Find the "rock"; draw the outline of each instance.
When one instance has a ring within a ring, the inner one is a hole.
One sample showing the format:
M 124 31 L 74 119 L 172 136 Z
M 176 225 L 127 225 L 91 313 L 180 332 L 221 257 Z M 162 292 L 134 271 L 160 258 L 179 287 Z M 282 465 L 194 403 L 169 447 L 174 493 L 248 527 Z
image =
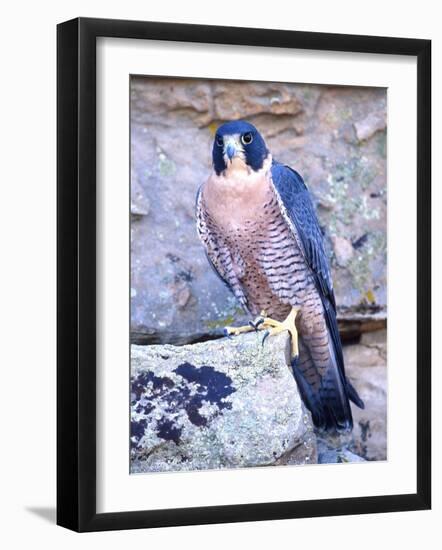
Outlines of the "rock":
M 352 441 L 349 447 L 352 451 L 368 460 L 387 460 L 387 370 L 384 366 L 376 367 L 357 367 L 352 365 L 347 369 L 349 378 L 356 387 L 365 404 L 364 411 L 352 405 L 354 424 L 352 436 Z
M 386 352 L 387 333 L 386 328 L 382 330 L 377 330 L 363 333 L 361 336 L 360 344 L 371 347 L 375 347 L 379 349 L 382 348 Z
M 318 438 L 317 443 L 318 463 L 321 464 L 352 463 L 357 462 L 367 462 L 364 458 L 352 452 L 347 448 L 345 443 L 336 447 L 328 441 L 324 439 Z
M 131 78 L 131 107 L 132 121 L 136 124 L 145 124 L 154 128 L 153 137 L 157 134 L 159 127 L 165 127 L 174 128 L 178 125 L 188 125 L 189 120 L 198 127 L 209 123 L 213 116 L 213 100 L 211 88 L 209 81 L 192 79 L 148 78 L 139 76 Z
M 344 353 L 347 376 L 355 387 L 365 404 L 365 409 L 362 410 L 352 405 L 352 409 L 354 421 L 354 428 L 347 448 L 368 460 L 387 460 L 387 379 L 386 356 L 386 330 L 380 330 L 375 332 L 364 334 L 362 339 L 363 343 L 351 346 L 344 346 Z
M 150 209 L 150 205 L 149 201 L 145 195 L 143 190 L 139 183 L 138 183 L 137 179 L 133 174 L 132 178 L 131 193 L 131 214 L 138 216 L 144 216 L 148 214 Z
M 353 345 L 346 345 L 344 348 L 345 365 L 349 364 L 361 367 L 374 367 L 379 366 L 386 367 L 386 357 L 383 351 L 378 347 L 357 344 Z
M 195 195 L 199 186 L 206 180 L 211 169 L 211 150 L 214 132 L 219 123 L 238 116 L 246 117 L 260 129 L 275 157 L 296 169 L 304 178 L 318 206 L 318 216 L 329 246 L 336 297 L 340 315 L 346 310 L 346 324 L 355 316 L 372 315 L 373 309 L 386 320 L 386 185 L 385 132 L 372 116 L 385 118 L 386 90 L 297 84 L 282 84 L 143 77 L 131 78 L 131 166 L 132 170 L 131 279 L 131 336 L 134 343 L 163 343 L 186 344 L 213 337 L 227 324 L 247 322 L 246 317 L 231 294 L 210 268 L 196 233 L 194 214 Z
M 385 311 L 380 311 L 375 306 L 371 312 L 367 311 L 362 312 L 351 309 L 338 309 L 338 321 L 341 338 L 344 344 L 349 341 L 353 342 L 362 338 L 364 334 L 385 330 L 386 322 Z
M 252 116 L 264 113 L 268 113 L 276 115 L 295 115 L 301 112 L 303 106 L 295 95 L 291 93 L 292 89 L 289 85 L 268 83 L 232 81 L 229 82 L 223 81 L 215 83 L 214 90 L 215 117 L 219 120 L 225 120 L 243 118 L 249 118 Z
M 131 380 L 131 472 L 194 470 L 259 466 L 279 464 L 307 464 L 316 462 L 316 443 L 310 414 L 303 405 L 293 376 L 287 365 L 289 339 L 285 333 L 267 340 L 265 346 L 261 345 L 262 334 L 251 333 L 237 337 L 178 347 L 167 345 L 140 346 L 132 345 Z
M 354 252 L 353 246 L 349 240 L 343 237 L 334 236 L 332 239 L 335 257 L 338 265 L 342 267 L 346 267 L 353 256 Z
M 374 112 L 368 114 L 364 119 L 354 123 L 355 128 L 357 137 L 359 141 L 362 141 L 372 137 L 375 132 L 386 129 L 386 112 Z

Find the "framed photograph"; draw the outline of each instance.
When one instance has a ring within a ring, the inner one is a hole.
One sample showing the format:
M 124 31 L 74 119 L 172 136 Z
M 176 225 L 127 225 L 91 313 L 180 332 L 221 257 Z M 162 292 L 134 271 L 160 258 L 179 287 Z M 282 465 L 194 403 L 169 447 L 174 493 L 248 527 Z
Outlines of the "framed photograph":
M 91 531 L 429 509 L 431 505 L 430 211 L 431 44 L 428 40 L 81 18 L 58 25 L 58 135 L 58 415 L 57 524 L 78 531 Z

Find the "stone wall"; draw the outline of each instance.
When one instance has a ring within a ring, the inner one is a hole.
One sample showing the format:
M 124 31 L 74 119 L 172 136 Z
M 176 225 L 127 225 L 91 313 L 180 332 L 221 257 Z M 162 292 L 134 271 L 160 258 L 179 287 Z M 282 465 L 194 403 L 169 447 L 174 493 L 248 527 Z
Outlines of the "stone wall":
M 187 343 L 209 337 L 220 326 L 239 318 L 241 312 L 230 294 L 210 269 L 195 232 L 194 209 L 196 191 L 211 171 L 211 145 L 216 127 L 226 120 L 242 117 L 255 124 L 264 136 L 275 158 L 292 166 L 303 176 L 313 195 L 328 244 L 338 305 L 343 324 L 373 322 L 384 322 L 386 301 L 386 91 L 382 89 L 283 84 L 133 77 L 131 84 L 132 196 L 132 259 L 131 302 L 133 342 L 141 343 Z

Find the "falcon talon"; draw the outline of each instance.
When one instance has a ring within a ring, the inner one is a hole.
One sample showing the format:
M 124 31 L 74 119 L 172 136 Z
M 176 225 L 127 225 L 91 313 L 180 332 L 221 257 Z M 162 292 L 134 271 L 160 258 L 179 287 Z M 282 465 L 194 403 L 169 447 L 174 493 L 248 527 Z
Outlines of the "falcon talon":
M 270 334 L 270 331 L 269 330 L 265 330 L 261 343 L 261 347 L 262 345 L 263 347 L 266 340 Z
M 261 324 L 262 325 L 265 321 L 265 319 L 262 316 L 258 317 L 253 321 L 251 320 L 249 321 L 249 325 L 256 331 L 258 331 Z
M 265 321 L 265 320 L 264 316 L 260 315 L 255 321 L 255 326 L 258 327 L 264 323 Z

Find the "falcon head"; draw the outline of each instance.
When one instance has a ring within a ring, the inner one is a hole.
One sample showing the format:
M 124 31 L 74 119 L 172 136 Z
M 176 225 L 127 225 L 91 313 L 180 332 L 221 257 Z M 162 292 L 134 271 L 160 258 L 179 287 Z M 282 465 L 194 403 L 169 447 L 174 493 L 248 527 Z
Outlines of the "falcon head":
M 239 120 L 225 123 L 217 129 L 213 145 L 213 164 L 216 174 L 219 175 L 230 168 L 246 169 L 257 171 L 263 168 L 264 162 L 269 153 L 263 138 L 256 128 L 251 124 L 245 121 Z

